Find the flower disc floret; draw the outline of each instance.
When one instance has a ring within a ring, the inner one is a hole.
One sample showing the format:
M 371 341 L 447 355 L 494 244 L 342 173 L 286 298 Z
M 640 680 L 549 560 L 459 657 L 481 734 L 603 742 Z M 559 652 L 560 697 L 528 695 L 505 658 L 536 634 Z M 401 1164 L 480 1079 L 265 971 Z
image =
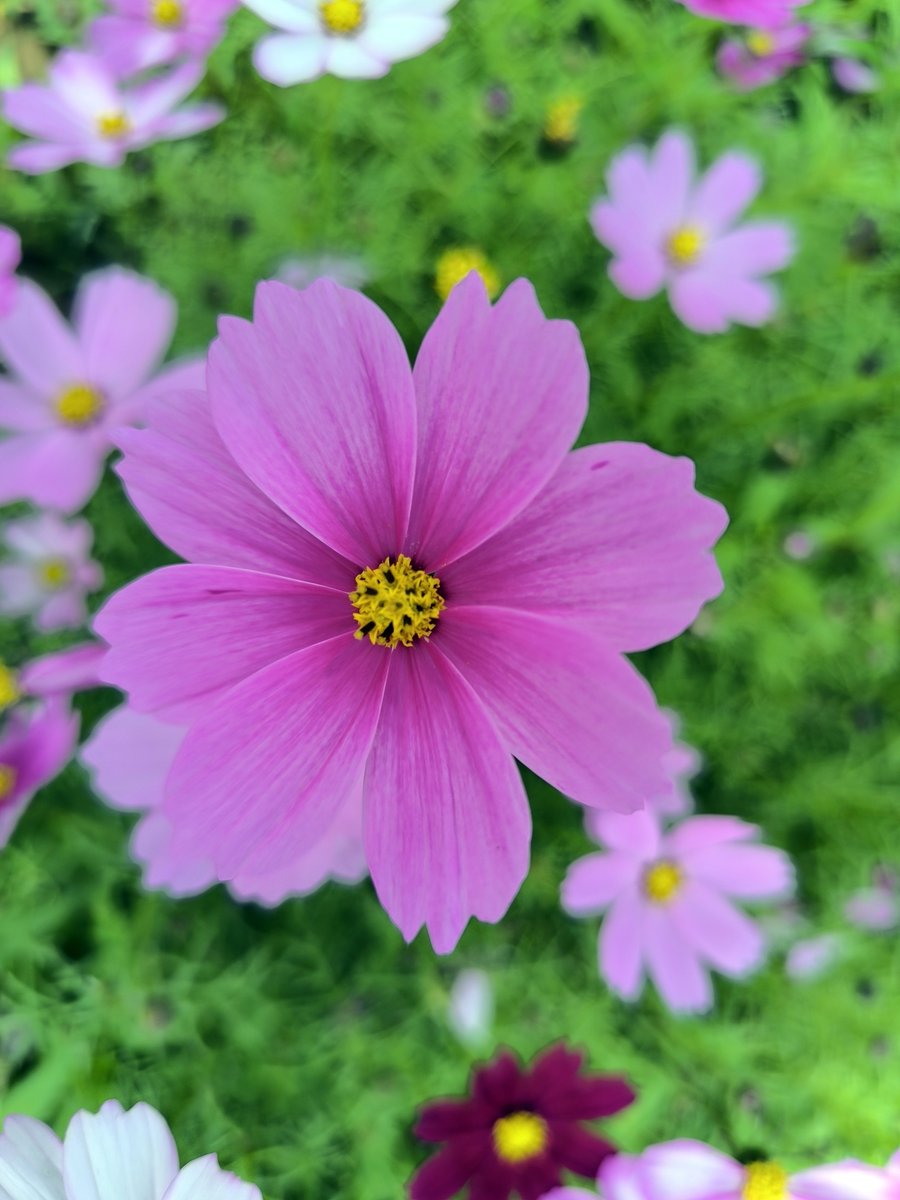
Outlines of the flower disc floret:
M 365 6 L 362 0 L 325 0 L 320 5 L 320 12 L 322 21 L 325 28 L 329 33 L 341 36 L 346 36 L 356 33 L 363 22 L 365 14 Z
M 771 34 L 765 31 L 758 30 L 750 32 L 746 38 L 746 46 L 755 57 L 765 57 L 772 54 L 776 48 L 776 44 L 775 40 Z
M 12 794 L 17 778 L 17 771 L 11 765 L 0 763 L 0 804 Z
M 747 1168 L 747 1176 L 742 1193 L 742 1200 L 788 1200 L 788 1174 L 779 1164 L 771 1162 L 758 1162 L 750 1164 Z
M 548 1143 L 548 1128 L 546 1122 L 539 1116 L 531 1112 L 520 1111 L 501 1118 L 495 1122 L 492 1133 L 495 1151 L 502 1160 L 515 1164 L 537 1157 L 543 1153 Z
M 666 904 L 676 896 L 683 886 L 684 878 L 683 873 L 676 863 L 665 861 L 661 861 L 650 866 L 645 873 L 643 883 L 644 891 L 649 899 L 658 904 Z
M 39 583 L 45 588 L 51 590 L 57 590 L 67 585 L 71 579 L 71 568 L 65 559 L 58 557 L 48 559 L 41 563 L 38 568 Z
M 0 712 L 16 703 L 21 697 L 16 675 L 0 660 Z
M 104 401 L 99 392 L 85 384 L 75 384 L 60 393 L 55 402 L 56 415 L 67 425 L 76 426 L 85 426 L 97 419 L 104 407 Z
M 398 645 L 411 646 L 417 638 L 426 638 L 432 633 L 445 601 L 440 592 L 440 581 L 437 577 L 415 567 L 407 556 L 400 554 L 395 561 L 388 557 L 376 568 L 366 568 L 355 578 L 356 589 L 349 597 L 355 609 L 354 618 L 359 627 L 354 635 L 358 640 L 368 636 L 371 643 L 392 648 Z
M 694 226 L 685 226 L 675 231 L 667 240 L 666 245 L 667 254 L 672 264 L 677 267 L 691 266 L 696 263 L 702 252 L 706 239 L 702 231 Z
M 184 8 L 180 0 L 154 0 L 151 6 L 152 19 L 156 25 L 166 29 L 173 29 L 179 27 L 184 21 Z
M 102 138 L 111 140 L 123 138 L 131 132 L 132 128 L 131 122 L 127 115 L 124 111 L 119 110 L 100 114 L 96 120 L 97 130 Z

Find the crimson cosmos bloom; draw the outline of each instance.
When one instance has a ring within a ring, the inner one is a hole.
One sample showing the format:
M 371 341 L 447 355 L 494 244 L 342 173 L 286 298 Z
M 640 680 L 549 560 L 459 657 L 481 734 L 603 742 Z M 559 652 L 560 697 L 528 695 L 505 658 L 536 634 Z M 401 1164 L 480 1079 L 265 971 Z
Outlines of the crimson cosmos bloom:
M 583 1123 L 610 1116 L 631 1104 L 636 1094 L 621 1077 L 582 1074 L 584 1055 L 559 1043 L 543 1052 L 526 1070 L 509 1050 L 501 1053 L 493 1063 L 474 1071 L 469 1099 L 437 1101 L 423 1108 L 414 1132 L 423 1140 L 447 1144 L 416 1173 L 410 1185 L 411 1200 L 448 1200 L 468 1185 L 468 1200 L 503 1200 L 515 1193 L 523 1200 L 537 1200 L 560 1183 L 563 1169 L 593 1179 L 603 1161 L 616 1151 L 612 1144 L 585 1128 Z

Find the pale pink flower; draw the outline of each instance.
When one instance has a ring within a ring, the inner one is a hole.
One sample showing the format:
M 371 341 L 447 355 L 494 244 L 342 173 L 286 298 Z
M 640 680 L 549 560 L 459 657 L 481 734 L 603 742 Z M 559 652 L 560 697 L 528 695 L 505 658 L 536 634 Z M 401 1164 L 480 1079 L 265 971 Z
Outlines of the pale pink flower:
M 658 817 L 671 818 L 684 816 L 693 811 L 694 803 L 689 781 L 701 770 L 703 758 L 695 748 L 677 739 L 681 723 L 677 714 L 669 710 L 662 710 L 669 723 L 673 739 L 672 747 L 663 758 L 663 766 L 670 782 L 668 790 L 656 796 L 647 798 L 646 805 Z M 590 835 L 592 812 L 588 811 L 585 818 Z
M 607 173 L 608 196 L 594 206 L 589 217 L 597 238 L 614 253 L 608 274 L 622 293 L 632 299 L 647 299 L 665 287 L 676 315 L 690 328 L 701 333 L 723 332 L 732 322 L 755 326 L 770 320 L 777 307 L 777 290 L 761 277 L 786 266 L 795 254 L 792 228 L 780 220 L 755 220 L 736 228 L 736 222 L 760 189 L 762 177 L 755 159 L 734 150 L 721 156 L 705 175 L 695 179 L 694 147 L 687 135 L 673 130 L 662 137 L 652 152 L 637 144 L 616 155 Z
M 220 879 L 286 870 L 320 838 L 340 808 L 361 796 L 367 862 L 380 900 L 408 939 L 425 923 L 439 952 L 452 950 L 471 915 L 499 921 L 528 870 L 531 816 L 514 756 L 581 804 L 633 809 L 667 786 L 661 761 L 671 739 L 646 684 L 620 655 L 676 636 L 722 585 L 710 548 L 726 523 L 722 508 L 694 492 L 692 463 L 619 442 L 567 452 L 587 415 L 588 373 L 579 337 L 571 324 L 545 319 L 530 285 L 520 280 L 493 307 L 474 273 L 455 289 L 422 346 L 413 372 L 395 328 L 369 299 L 324 280 L 301 292 L 273 282 L 259 285 L 252 323 L 225 317 L 209 358 L 208 395 L 187 393 L 157 405 L 149 429 L 120 435 L 128 494 L 158 535 L 192 564 L 163 568 L 113 596 L 95 623 L 110 647 L 104 675 L 129 693 L 130 707 L 190 728 L 168 777 L 162 810 L 173 831 L 173 850 L 206 845 Z
M 120 84 L 111 68 L 96 56 L 69 49 L 58 54 L 51 64 L 48 84 L 27 83 L 3 93 L 3 116 L 12 127 L 34 139 L 14 146 L 7 157 L 10 166 L 30 174 L 41 174 L 80 161 L 106 167 L 120 166 L 129 152 L 163 140 L 181 139 L 209 128 L 223 119 L 225 112 L 221 106 L 210 102 L 178 107 L 199 82 L 205 69 L 203 63 L 189 62 L 157 78 L 128 86 Z
M 122 705 L 100 721 L 78 756 L 92 777 L 93 790 L 113 808 L 145 813 L 135 829 L 131 848 L 133 857 L 145 866 L 144 881 L 148 888 L 163 890 L 177 896 L 195 894 L 218 882 L 212 863 L 199 847 L 173 847 L 170 824 L 161 812 L 166 778 L 186 733 L 183 727 L 167 724 Z M 289 896 L 307 895 L 330 879 L 349 884 L 357 883 L 367 874 L 362 841 L 362 810 L 355 797 L 335 812 L 333 822 L 318 842 L 284 869 L 267 873 L 239 872 L 227 885 L 236 898 L 273 906 Z
M 56 514 L 48 512 L 10 520 L 0 527 L 0 542 L 6 551 L 6 561 L 0 561 L 0 614 L 13 617 L 32 616 L 37 630 L 50 631 L 83 626 L 87 618 L 86 596 L 102 586 L 103 576 L 100 566 L 90 558 L 93 530 L 88 522 L 80 519 L 66 521 Z
M 844 913 L 848 921 L 863 929 L 880 931 L 892 929 L 900 923 L 900 902 L 896 880 L 890 872 L 878 871 L 872 887 L 857 890 L 847 901 L 844 907 Z
M 445 15 L 457 0 L 244 0 L 244 5 L 282 32 L 263 39 L 255 48 L 253 62 L 262 77 L 281 86 L 305 82 L 327 73 L 348 78 L 376 78 L 384 76 L 395 62 L 414 57 L 438 43 L 447 33 L 450 25 Z
M 7 434 L 0 442 L 0 505 L 27 499 L 39 506 L 70 512 L 84 506 L 98 486 L 115 431 L 141 421 L 149 401 L 171 388 L 202 385 L 204 370 L 202 360 L 183 360 L 155 373 L 175 330 L 176 305 L 172 297 L 151 281 L 116 266 L 89 275 L 80 283 L 70 328 L 46 294 L 32 281 L 21 279 L 14 308 L 0 323 L 0 358 L 10 373 L 0 378 L 0 431 Z
M 795 981 L 809 981 L 819 978 L 837 962 L 843 950 L 843 940 L 840 934 L 833 933 L 824 933 L 795 941 L 788 951 L 785 961 L 785 973 Z
M 76 692 L 100 686 L 99 667 L 107 648 L 98 642 L 84 642 L 60 651 L 51 652 L 32 660 L 22 668 L 18 676 L 18 685 L 23 696 L 45 698 L 56 696 L 69 696 Z
M 118 77 L 125 77 L 148 68 L 190 59 L 201 59 L 207 56 L 224 36 L 226 19 L 240 6 L 240 0 L 105 0 L 109 13 L 96 18 L 88 28 L 88 38 L 91 48 Z
M 809 0 L 677 0 L 695 14 L 725 23 L 742 25 L 758 29 L 776 29 L 788 23 L 793 17 L 793 10 L 809 2 Z
M 10 228 L 0 225 L 0 317 L 6 314 L 12 306 L 15 298 L 17 282 L 15 276 L 15 272 L 21 260 L 21 244 L 18 235 Z
M 716 58 L 717 67 L 739 90 L 749 91 L 775 81 L 805 61 L 804 49 L 812 33 L 812 27 L 807 24 L 795 24 L 776 29 L 748 31 L 742 38 L 728 38 L 720 45 Z
M 474 1049 L 483 1049 L 490 1039 L 495 1009 L 493 989 L 489 977 L 483 970 L 471 968 L 460 971 L 451 988 L 448 1006 L 448 1022 L 462 1044 Z
M 856 58 L 848 56 L 838 56 L 831 60 L 831 69 L 833 78 L 840 88 L 849 93 L 870 93 L 878 90 L 881 82 L 879 76 L 870 66 Z
M 613 991 L 629 1002 L 640 996 L 646 971 L 668 1006 L 678 1012 L 706 1011 L 713 1003 L 709 969 L 740 978 L 762 965 L 765 942 L 758 926 L 731 902 L 777 898 L 792 892 L 794 870 L 783 851 L 757 844 L 759 828 L 729 816 L 700 816 L 688 818 L 664 834 L 656 817 L 646 812 L 630 814 L 592 814 L 592 831 L 609 852 L 586 856 L 572 865 L 562 887 L 562 904 L 574 916 L 594 916 L 608 909 L 599 938 L 599 969 Z
M 72 757 L 78 738 L 79 718 L 71 712 L 65 700 L 57 698 L 40 705 L 20 706 L 8 716 L 0 732 L 0 849 L 7 844 L 19 819 L 37 791 L 58 775 Z M 4 1181 L 0 1173 L 0 1195 L 4 1190 Z

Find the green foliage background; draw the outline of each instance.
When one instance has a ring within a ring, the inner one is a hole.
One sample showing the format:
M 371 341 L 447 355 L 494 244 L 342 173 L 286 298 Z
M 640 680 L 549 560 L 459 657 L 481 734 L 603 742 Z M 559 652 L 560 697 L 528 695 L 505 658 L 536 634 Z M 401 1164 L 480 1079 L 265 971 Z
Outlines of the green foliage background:
M 230 118 L 207 136 L 137 154 L 118 172 L 82 167 L 32 180 L 0 169 L 0 217 L 22 232 L 27 271 L 66 304 L 84 270 L 115 261 L 138 268 L 172 290 L 181 304 L 177 351 L 204 347 L 220 312 L 249 313 L 254 285 L 290 253 L 362 253 L 374 277 L 367 290 L 395 320 L 413 354 L 439 306 L 432 284 L 435 257 L 449 244 L 480 244 L 506 278 L 531 277 L 546 311 L 578 323 L 593 371 L 592 407 L 583 440 L 635 439 L 696 459 L 700 489 L 724 501 L 733 519 L 720 551 L 727 591 L 678 642 L 641 657 L 640 665 L 706 758 L 696 789 L 701 808 L 757 819 L 795 858 L 809 931 L 845 931 L 844 956 L 823 979 L 803 984 L 787 980 L 779 954 L 747 985 L 720 984 L 714 1015 L 675 1020 L 651 994 L 631 1008 L 610 997 L 595 974 L 595 923 L 570 921 L 557 906 L 565 866 L 588 848 L 578 811 L 536 779 L 528 779 L 535 812 L 533 872 L 501 926 L 470 928 L 453 957 L 438 960 L 423 939 L 406 948 L 368 887 L 334 887 L 272 911 L 234 905 L 222 888 L 184 903 L 144 893 L 126 854 L 129 819 L 98 804 L 75 764 L 35 801 L 0 860 L 0 1110 L 28 1112 L 62 1128 L 70 1113 L 109 1097 L 149 1100 L 168 1116 L 185 1157 L 210 1151 L 278 1200 L 390 1200 L 425 1154 L 409 1133 L 416 1105 L 433 1095 L 462 1091 L 472 1058 L 446 1026 L 447 990 L 461 967 L 484 967 L 497 990 L 496 1039 L 527 1055 L 563 1035 L 587 1048 L 593 1067 L 627 1071 L 641 1091 L 638 1103 L 610 1127 L 627 1149 L 676 1136 L 698 1136 L 736 1153 L 765 1153 L 793 1167 L 853 1154 L 881 1161 L 900 1142 L 900 956 L 897 938 L 848 931 L 840 908 L 878 862 L 897 862 L 900 667 L 900 230 L 900 6 L 896 0 L 813 0 L 812 19 L 869 26 L 884 88 L 870 99 L 836 94 L 823 64 L 809 65 L 778 85 L 742 97 L 729 90 L 710 65 L 720 29 L 667 0 L 460 0 L 447 41 L 376 83 L 328 79 L 281 92 L 259 80 L 248 58 L 262 24 L 242 11 L 212 59 L 203 92 L 228 104 Z M 663 298 L 633 304 L 613 289 L 585 218 L 613 152 L 676 123 L 694 134 L 706 161 L 733 145 L 756 152 L 768 179 L 755 211 L 793 219 L 801 251 L 783 278 L 784 308 L 772 326 L 703 339 L 678 325 Z M 90 9 L 74 1 L 7 2 L 0 54 L 0 83 L 11 84 L 53 47 L 76 42 Z M 110 476 L 88 509 L 110 590 L 167 559 Z M 547 104 L 571 92 L 586 100 L 578 144 L 560 155 L 540 145 Z M 0 653 L 20 657 L 54 644 L 5 625 Z M 798 529 L 815 539 L 813 557 L 798 563 L 784 554 L 784 537 Z M 99 692 L 81 699 L 86 730 L 116 697 Z M 487 92 L 500 88 L 509 110 L 493 116 Z

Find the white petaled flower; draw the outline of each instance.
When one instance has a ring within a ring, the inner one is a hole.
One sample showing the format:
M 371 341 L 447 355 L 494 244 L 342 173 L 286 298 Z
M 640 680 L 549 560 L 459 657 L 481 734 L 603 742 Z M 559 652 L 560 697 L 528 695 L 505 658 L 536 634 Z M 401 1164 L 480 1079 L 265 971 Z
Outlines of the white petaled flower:
M 103 574 L 98 564 L 90 559 L 93 531 L 89 523 L 81 519 L 67 521 L 52 512 L 7 521 L 0 529 L 0 536 L 5 560 L 0 566 L 0 614 L 13 617 L 31 615 L 37 628 L 43 631 L 76 628 L 85 624 L 87 617 L 85 597 L 103 584 Z
M 445 15 L 457 0 L 244 0 L 244 5 L 282 32 L 263 39 L 254 49 L 254 63 L 261 76 L 280 87 L 308 81 L 328 73 L 347 78 L 378 78 L 384 76 L 395 62 L 413 57 L 437 44 L 446 34 L 450 25 Z
M 452 1029 L 462 1043 L 476 1049 L 484 1047 L 489 1042 L 494 1014 L 494 999 L 492 986 L 486 972 L 476 969 L 465 969 L 459 973 L 451 989 L 448 1008 L 448 1018 Z
M 109 1100 L 96 1115 L 82 1110 L 73 1117 L 62 1141 L 42 1122 L 23 1116 L 7 1117 L 0 1135 L 0 1195 L 6 1200 L 262 1200 L 258 1188 L 221 1169 L 214 1153 L 192 1161 L 180 1170 L 176 1145 L 166 1122 L 157 1111 L 142 1101 L 126 1112 L 117 1101 Z

